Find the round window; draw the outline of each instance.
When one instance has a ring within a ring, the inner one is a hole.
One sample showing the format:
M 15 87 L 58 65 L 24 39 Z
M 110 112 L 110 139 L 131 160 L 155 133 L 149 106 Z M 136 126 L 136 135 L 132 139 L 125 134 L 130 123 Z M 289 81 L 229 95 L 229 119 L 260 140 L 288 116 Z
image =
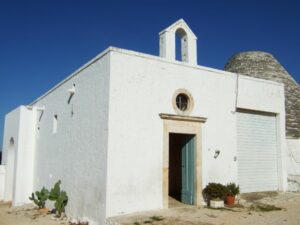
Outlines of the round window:
M 186 111 L 188 108 L 189 100 L 188 96 L 182 93 L 178 95 L 177 94 L 176 101 L 176 105 L 178 109 L 182 111 Z
M 174 109 L 177 114 L 182 115 L 188 115 L 192 112 L 194 104 L 192 95 L 185 89 L 177 89 L 173 95 L 172 104 Z

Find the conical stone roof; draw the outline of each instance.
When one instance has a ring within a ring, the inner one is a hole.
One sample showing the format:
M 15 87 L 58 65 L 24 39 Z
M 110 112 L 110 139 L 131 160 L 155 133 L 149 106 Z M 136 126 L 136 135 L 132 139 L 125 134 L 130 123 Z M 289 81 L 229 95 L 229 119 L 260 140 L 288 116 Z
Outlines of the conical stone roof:
M 286 118 L 286 137 L 300 137 L 300 86 L 278 61 L 270 54 L 265 52 L 257 51 L 250 51 L 248 52 L 243 52 L 236 54 L 230 58 L 228 62 L 225 66 L 225 70 L 231 72 L 247 75 L 253 77 L 279 82 L 284 84 L 285 88 L 285 96 Z

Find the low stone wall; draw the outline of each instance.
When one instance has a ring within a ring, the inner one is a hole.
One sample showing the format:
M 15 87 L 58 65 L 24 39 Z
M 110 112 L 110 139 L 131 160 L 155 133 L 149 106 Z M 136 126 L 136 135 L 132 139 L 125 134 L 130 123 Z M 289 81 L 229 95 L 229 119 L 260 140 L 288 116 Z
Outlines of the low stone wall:
M 288 191 L 300 191 L 300 138 L 296 139 L 287 139 L 287 163 L 288 181 Z
M 113 221 L 108 219 L 108 221 L 107 219 L 105 225 L 122 225 L 120 223 Z
M 0 165 L 0 200 L 1 202 L 4 198 L 4 192 L 5 176 L 5 167 L 4 165 Z
M 288 191 L 293 192 L 300 192 L 300 175 L 288 175 Z

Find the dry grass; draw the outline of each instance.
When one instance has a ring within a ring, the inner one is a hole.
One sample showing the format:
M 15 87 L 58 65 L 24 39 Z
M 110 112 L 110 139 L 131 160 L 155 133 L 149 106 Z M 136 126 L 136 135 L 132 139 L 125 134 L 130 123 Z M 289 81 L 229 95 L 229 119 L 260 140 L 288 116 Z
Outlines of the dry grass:
M 260 192 L 256 193 L 251 193 L 241 194 L 240 197 L 245 200 L 248 201 L 252 202 L 255 201 L 260 200 L 267 197 L 273 198 L 277 196 L 278 196 L 278 192 Z
M 88 225 L 88 222 L 80 222 L 78 223 L 70 223 L 70 225 Z
M 252 205 L 248 208 L 252 211 L 263 212 L 278 211 L 282 210 L 282 208 L 272 205 L 260 203 L 256 203 Z

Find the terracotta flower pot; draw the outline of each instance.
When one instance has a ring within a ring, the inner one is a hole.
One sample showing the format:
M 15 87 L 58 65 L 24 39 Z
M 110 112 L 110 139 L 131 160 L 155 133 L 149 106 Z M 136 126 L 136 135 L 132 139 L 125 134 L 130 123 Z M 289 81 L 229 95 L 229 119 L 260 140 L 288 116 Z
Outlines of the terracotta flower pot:
M 232 196 L 228 195 L 227 197 L 226 195 L 226 200 L 225 200 L 227 205 L 230 205 L 231 206 L 235 204 L 235 196 Z

